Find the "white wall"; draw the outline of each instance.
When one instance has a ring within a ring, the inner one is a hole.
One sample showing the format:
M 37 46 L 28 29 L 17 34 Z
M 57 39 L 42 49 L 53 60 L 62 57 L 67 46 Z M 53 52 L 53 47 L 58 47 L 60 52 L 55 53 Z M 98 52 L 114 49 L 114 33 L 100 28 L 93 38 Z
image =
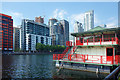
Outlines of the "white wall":
M 90 48 L 86 47 L 82 47 L 84 48 L 77 48 L 76 52 L 74 53 L 78 54 L 82 54 L 95 55 L 106 55 L 106 47 L 88 47 Z

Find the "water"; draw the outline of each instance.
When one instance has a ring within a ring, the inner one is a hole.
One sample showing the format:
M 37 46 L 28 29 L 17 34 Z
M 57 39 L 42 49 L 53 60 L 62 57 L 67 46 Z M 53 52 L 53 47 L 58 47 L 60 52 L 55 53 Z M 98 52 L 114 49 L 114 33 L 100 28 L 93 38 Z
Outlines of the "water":
M 95 79 L 97 78 L 102 79 L 106 76 L 107 76 L 107 74 L 103 74 L 97 75 L 95 73 L 89 72 L 77 71 L 62 69 L 58 72 L 57 73 L 58 69 L 54 67 L 53 60 L 51 59 L 53 59 L 51 54 L 42 54 L 40 55 L 3 55 L 3 62 L 2 60 L 3 67 L 2 65 L 3 69 L 3 72 L 2 77 L 5 78 L 36 78 L 43 79 L 41 78 L 48 79 L 55 79 L 59 78 L 64 79 L 68 79 L 73 80 L 77 78 L 78 79 L 84 80 Z

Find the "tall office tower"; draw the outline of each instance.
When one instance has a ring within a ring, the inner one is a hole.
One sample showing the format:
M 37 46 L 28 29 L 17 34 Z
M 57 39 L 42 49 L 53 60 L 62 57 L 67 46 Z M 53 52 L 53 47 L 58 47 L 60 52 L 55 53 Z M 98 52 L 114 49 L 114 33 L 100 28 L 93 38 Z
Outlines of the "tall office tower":
M 0 13 L 0 50 L 2 50 L 4 52 L 8 52 L 13 50 L 13 21 L 12 17 L 5 14 Z
M 69 22 L 66 20 L 60 20 L 61 25 L 62 24 L 64 32 L 64 44 L 66 47 L 66 41 L 69 41 Z
M 84 31 L 87 31 L 94 28 L 94 11 L 92 10 L 87 12 L 86 11 L 84 18 Z
M 74 33 L 84 32 L 84 30 L 81 22 L 80 24 L 77 20 L 74 25 Z
M 54 26 L 54 22 L 55 24 L 58 20 L 54 18 L 50 18 L 52 19 L 49 19 L 48 26 L 49 24 L 50 32 L 50 37 L 52 32 L 52 30 L 51 32 L 52 28 L 53 24 Z
M 44 23 L 44 17 L 43 19 L 40 15 L 39 17 L 35 17 L 35 22 L 42 23 Z
M 64 43 L 63 40 L 64 42 L 63 36 L 64 38 L 63 34 L 64 32 L 63 27 L 60 22 L 55 22 L 57 23 L 54 23 L 51 30 L 52 44 L 53 45 L 64 45 Z
M 47 45 L 45 44 L 51 45 L 51 37 L 49 35 L 49 28 L 46 24 L 38 23 L 33 20 L 24 19 L 22 20 L 21 31 L 21 49 L 25 51 L 36 51 L 36 43 L 41 43 Z
M 18 27 L 13 27 L 13 50 L 17 51 L 20 50 L 20 29 L 22 28 Z

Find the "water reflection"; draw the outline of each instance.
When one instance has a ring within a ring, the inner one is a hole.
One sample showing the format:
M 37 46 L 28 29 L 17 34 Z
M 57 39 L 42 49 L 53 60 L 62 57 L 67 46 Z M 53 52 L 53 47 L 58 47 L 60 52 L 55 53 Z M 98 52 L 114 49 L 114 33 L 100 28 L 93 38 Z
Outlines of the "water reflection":
M 57 73 L 58 69 L 56 67 L 55 69 L 52 59 L 52 55 L 45 55 L 41 54 L 43 55 L 3 55 L 3 78 L 53 78 L 57 79 L 55 78 L 68 79 L 83 79 L 81 80 L 85 79 L 86 80 L 90 78 L 97 78 L 97 77 L 96 73 L 87 72 L 79 71 L 75 71 L 62 69 L 58 72 Z M 100 79 L 104 78 L 107 74 L 102 74 L 98 75 L 98 78 Z

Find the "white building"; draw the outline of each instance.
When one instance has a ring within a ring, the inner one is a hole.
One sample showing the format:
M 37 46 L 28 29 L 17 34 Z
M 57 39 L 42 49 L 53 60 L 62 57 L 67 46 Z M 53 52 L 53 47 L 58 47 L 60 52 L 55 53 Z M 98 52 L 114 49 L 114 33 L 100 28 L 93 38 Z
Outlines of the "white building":
M 80 24 L 77 20 L 74 25 L 74 33 L 84 32 L 83 26 L 81 22 Z
M 87 12 L 86 11 L 84 18 L 84 31 L 87 31 L 94 28 L 94 10 L 92 10 Z

